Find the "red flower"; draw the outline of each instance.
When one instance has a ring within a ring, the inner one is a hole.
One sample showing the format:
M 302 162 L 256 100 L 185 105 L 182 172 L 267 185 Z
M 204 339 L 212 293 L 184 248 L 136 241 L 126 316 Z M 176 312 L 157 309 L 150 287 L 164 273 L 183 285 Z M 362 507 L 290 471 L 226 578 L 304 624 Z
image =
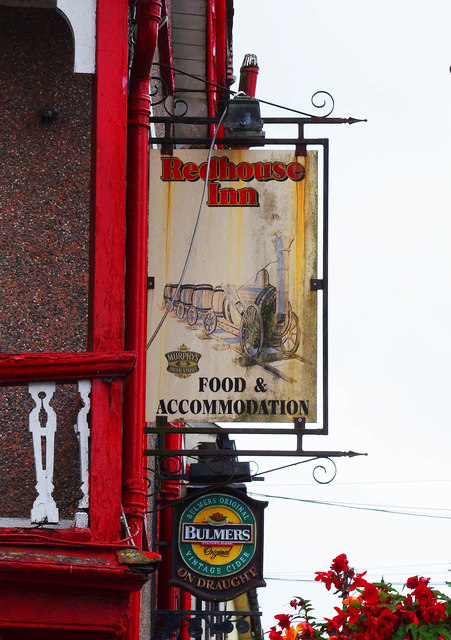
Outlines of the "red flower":
M 349 568 L 348 562 L 346 554 L 340 554 L 340 555 L 333 559 L 333 561 L 331 567 L 332 570 L 338 573 L 347 571 Z
M 407 579 L 406 586 L 410 589 L 414 589 L 418 586 L 419 582 L 418 577 L 414 576 L 416 577 L 411 577 Z
M 351 636 L 351 640 L 370 640 L 370 637 L 368 633 L 366 632 L 360 632 L 356 633 Z
M 352 607 L 349 607 L 347 612 L 349 617 L 348 625 L 353 625 L 357 623 L 360 617 L 361 613 L 361 609 L 354 607 L 350 606 Z
M 278 621 L 278 625 L 283 629 L 288 629 L 290 625 L 291 619 L 289 615 L 285 614 L 279 614 L 274 616 Z
M 432 591 L 427 587 L 425 583 L 420 581 L 419 585 L 416 588 L 413 592 L 413 594 L 420 605 L 423 606 L 430 602 L 433 597 Z
M 342 626 L 346 625 L 348 615 L 344 611 L 337 607 L 333 607 L 338 614 L 331 619 L 326 618 L 325 620 L 328 622 L 328 628 L 332 631 L 339 631 Z
M 365 587 L 368 583 L 363 577 L 368 572 L 364 572 L 359 574 L 356 574 L 353 578 L 351 583 L 349 587 L 350 592 L 351 591 L 357 588 Z
M 374 604 L 364 604 L 362 607 L 362 612 L 369 618 L 373 618 L 377 617 L 379 611 L 378 604 L 378 603 Z
M 386 632 L 391 631 L 398 623 L 398 619 L 395 613 L 393 613 L 390 609 L 385 608 L 381 612 L 377 620 L 378 626 Z
M 373 584 L 367 583 L 362 594 L 365 601 L 369 604 L 375 604 L 379 602 L 379 593 L 377 587 Z
M 409 578 L 406 583 L 406 586 L 411 589 L 415 589 L 419 584 L 428 585 L 430 580 L 429 578 L 415 576 Z
M 430 588 L 428 578 L 413 576 L 409 577 L 406 584 L 410 591 L 407 595 L 399 593 L 389 585 L 369 583 L 364 577 L 366 573 L 357 574 L 350 568 L 345 553 L 333 559 L 330 570 L 326 572 L 316 572 L 315 580 L 324 583 L 329 591 L 333 585 L 343 599 L 342 608 L 336 607 L 334 616 L 320 623 L 310 619 L 308 613 L 310 609 L 308 602 L 299 597 L 291 599 L 290 605 L 296 610 L 292 615 L 280 614 L 275 617 L 278 624 L 270 629 L 268 640 L 390 640 L 397 635 L 404 640 L 412 640 L 421 634 L 425 638 L 433 635 L 438 640 L 445 640 L 444 636 L 437 633 L 439 628 L 445 636 L 450 627 L 451 615 L 447 615 L 451 600 Z M 304 622 L 295 623 L 302 617 Z
M 436 602 L 432 604 L 426 608 L 422 611 L 422 615 L 424 622 L 429 623 L 438 622 L 442 619 L 446 618 L 445 608 L 445 604 Z
M 413 611 L 408 610 L 404 609 L 402 604 L 397 604 L 397 608 L 401 615 L 403 620 L 411 623 L 418 624 L 419 624 L 419 620 L 416 613 Z M 404 604 L 405 605 L 407 605 L 407 599 L 406 597 Z
M 315 630 L 314 629 L 309 623 L 305 622 L 302 622 L 297 625 L 297 629 L 300 633 L 301 638 L 304 638 L 309 639 L 314 638 L 315 634 Z
M 335 573 L 331 571 L 326 572 L 315 572 L 316 574 L 315 581 L 319 581 L 323 582 L 328 590 L 330 590 L 332 583 L 336 589 L 340 589 L 341 584 L 341 580 L 337 577 Z

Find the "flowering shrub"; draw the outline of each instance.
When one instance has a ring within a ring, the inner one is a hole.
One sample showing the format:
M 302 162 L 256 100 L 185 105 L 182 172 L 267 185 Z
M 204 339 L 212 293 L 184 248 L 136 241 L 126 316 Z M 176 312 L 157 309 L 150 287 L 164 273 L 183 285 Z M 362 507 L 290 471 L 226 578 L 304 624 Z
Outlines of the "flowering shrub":
M 299 597 L 294 598 L 290 603 L 295 612 L 291 614 L 280 614 L 275 616 L 277 623 L 268 631 L 270 640 L 451 640 L 451 599 L 429 586 L 429 579 L 421 577 L 410 577 L 405 586 L 410 593 L 402 594 L 387 583 L 371 583 L 364 579 L 365 573 L 356 573 L 350 568 L 345 554 L 341 554 L 334 559 L 328 572 L 316 572 L 315 580 L 323 583 L 329 591 L 333 587 L 342 598 L 342 608 L 335 607 L 336 616 L 318 623 L 311 614 L 313 609 L 309 601 Z

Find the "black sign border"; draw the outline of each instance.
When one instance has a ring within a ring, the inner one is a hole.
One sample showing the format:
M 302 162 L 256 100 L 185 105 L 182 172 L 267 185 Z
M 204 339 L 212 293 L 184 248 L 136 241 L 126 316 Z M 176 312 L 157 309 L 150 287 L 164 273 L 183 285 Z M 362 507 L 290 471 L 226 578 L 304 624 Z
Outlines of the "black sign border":
M 179 587 L 195 596 L 207 601 L 228 601 L 254 588 L 266 586 L 263 576 L 264 522 L 264 510 L 269 502 L 255 500 L 249 497 L 244 490 L 235 489 L 231 487 L 213 487 L 207 491 L 203 489 L 201 494 L 198 489 L 188 489 L 187 498 L 173 507 L 172 532 L 171 577 L 169 581 L 170 585 Z M 207 582 L 216 585 L 227 578 L 223 577 L 206 577 L 196 573 L 186 564 L 179 550 L 179 532 L 181 516 L 190 505 L 200 498 L 219 493 L 240 499 L 252 512 L 255 519 L 256 529 L 256 545 L 253 558 L 241 571 L 229 576 L 230 580 L 236 578 L 235 582 L 240 584 L 219 590 L 207 588 Z M 180 570 L 185 570 L 189 574 L 205 582 L 205 586 L 198 587 L 177 575 Z M 255 572 L 255 576 L 249 577 L 249 573 Z

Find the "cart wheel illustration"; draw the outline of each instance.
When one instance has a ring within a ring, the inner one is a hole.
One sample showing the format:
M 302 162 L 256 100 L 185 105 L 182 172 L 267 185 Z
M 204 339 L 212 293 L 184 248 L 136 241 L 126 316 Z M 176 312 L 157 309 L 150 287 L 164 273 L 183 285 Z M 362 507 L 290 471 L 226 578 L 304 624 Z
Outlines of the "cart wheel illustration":
M 215 313 L 211 311 L 206 314 L 206 315 L 204 319 L 204 325 L 205 331 L 209 334 L 211 334 L 216 330 L 217 326 L 217 317 Z
M 187 319 L 188 325 L 192 326 L 195 325 L 198 319 L 198 313 L 197 309 L 193 306 L 190 306 L 189 310 L 188 308 Z
M 288 328 L 286 332 L 281 339 L 281 350 L 284 354 L 289 356 L 294 355 L 298 348 L 300 343 L 301 336 L 300 329 L 299 320 L 297 316 L 293 311 L 290 315 L 290 320 Z
M 255 305 L 249 305 L 246 309 L 242 316 L 240 328 L 240 339 L 241 347 L 245 355 L 251 358 L 257 358 L 261 351 L 263 344 L 263 323 L 260 311 Z
M 232 316 L 230 303 L 229 300 L 225 299 L 223 305 L 223 314 L 225 319 L 229 322 L 233 324 L 233 320 Z
M 177 306 L 176 312 L 177 318 L 182 319 L 184 319 L 183 318 L 185 314 L 185 309 L 183 304 L 179 303 Z

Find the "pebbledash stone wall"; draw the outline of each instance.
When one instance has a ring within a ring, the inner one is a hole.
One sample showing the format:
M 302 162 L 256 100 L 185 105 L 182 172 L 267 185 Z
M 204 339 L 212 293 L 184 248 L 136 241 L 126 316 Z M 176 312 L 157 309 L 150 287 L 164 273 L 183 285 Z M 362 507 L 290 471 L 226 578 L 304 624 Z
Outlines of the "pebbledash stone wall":
M 73 73 L 73 42 L 70 29 L 64 18 L 52 9 L 24 9 L 0 6 L 0 101 L 2 114 L 0 136 L 0 353 L 56 351 L 87 351 L 88 340 L 89 228 L 91 151 L 91 104 L 92 76 Z M 26 386 L 0 388 L 0 518 L 28 519 L 36 495 L 35 486 L 36 480 L 32 442 L 28 427 L 29 415 L 34 405 Z M 55 442 L 54 497 L 62 519 L 71 519 L 80 495 L 78 443 L 74 428 L 80 405 L 76 385 L 58 385 L 51 403 L 58 417 Z

